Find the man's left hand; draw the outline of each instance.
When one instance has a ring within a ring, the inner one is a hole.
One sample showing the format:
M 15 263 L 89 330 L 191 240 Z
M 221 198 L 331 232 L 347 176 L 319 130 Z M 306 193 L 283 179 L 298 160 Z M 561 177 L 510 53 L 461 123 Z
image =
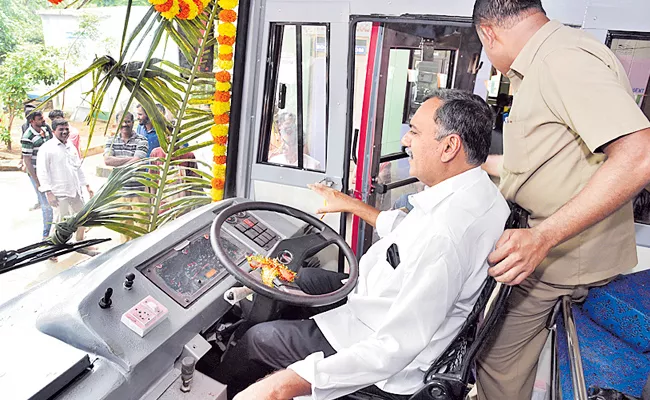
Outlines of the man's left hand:
M 524 281 L 541 263 L 548 254 L 552 247 L 546 238 L 534 229 L 524 229 L 506 230 L 496 244 L 496 249 L 488 256 L 488 262 L 492 266 L 488 271 L 497 281 L 509 285 L 517 285 Z
M 236 395 L 233 400 L 290 400 L 296 397 L 311 394 L 311 384 L 296 373 L 290 369 L 286 369 L 271 375 L 257 382 L 250 386 L 245 390 Z
M 94 191 L 90 188 L 89 184 L 86 188 L 90 198 L 92 199 L 94 196 Z

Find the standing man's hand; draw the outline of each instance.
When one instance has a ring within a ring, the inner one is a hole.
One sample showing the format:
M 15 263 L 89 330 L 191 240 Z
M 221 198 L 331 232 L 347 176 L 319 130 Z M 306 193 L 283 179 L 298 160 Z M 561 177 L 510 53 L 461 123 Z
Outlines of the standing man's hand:
M 510 285 L 517 285 L 524 281 L 541 263 L 546 257 L 553 246 L 550 240 L 533 228 L 534 229 L 526 229 L 506 230 L 496 244 L 496 249 L 488 256 L 488 261 L 491 267 L 488 272 L 492 276 L 499 282 Z
M 353 209 L 353 205 L 359 201 L 339 191 L 322 184 L 317 183 L 308 185 L 309 188 L 324 198 L 326 202 L 326 205 L 319 209 L 317 213 L 349 212 Z
M 94 193 L 90 186 L 91 185 L 87 185 L 86 188 L 88 192 L 90 198 L 92 199 L 94 197 Z
M 56 197 L 51 191 L 47 191 L 46 194 L 50 206 L 54 207 L 58 207 L 59 205 L 58 199 Z

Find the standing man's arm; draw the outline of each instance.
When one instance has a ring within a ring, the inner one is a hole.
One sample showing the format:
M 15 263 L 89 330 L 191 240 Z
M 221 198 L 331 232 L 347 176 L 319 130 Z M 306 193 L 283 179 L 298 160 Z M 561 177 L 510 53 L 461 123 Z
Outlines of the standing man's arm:
M 94 195 L 94 193 L 88 183 L 82 168 L 81 165 L 76 171 L 77 173 L 80 186 L 85 186 L 91 199 Z M 74 155 L 78 157 L 77 149 L 73 147 Z M 80 161 L 79 157 L 78 160 Z
M 58 207 L 58 200 L 51 190 L 52 190 L 51 180 L 49 175 L 50 171 L 49 166 L 49 155 L 47 151 L 42 151 L 37 158 L 38 183 L 39 182 L 38 190 L 46 194 L 49 204 L 53 207 Z
M 503 165 L 503 155 L 489 155 L 485 163 L 480 166 L 485 171 L 491 176 L 500 177 L 502 165 Z
M 139 158 L 135 157 L 121 157 L 109 156 L 105 155 L 104 158 L 105 164 L 108 166 L 117 167 L 125 165 L 139 160 Z
M 27 172 L 32 178 L 36 182 L 37 188 L 39 183 L 35 168 L 32 163 L 33 151 L 33 143 L 28 136 L 24 134 L 21 140 L 22 156 L 23 162 Z
M 490 255 L 489 260 L 491 264 L 499 263 L 490 270 L 490 274 L 496 277 L 498 281 L 514 285 L 521 283 L 543 260 L 552 248 L 571 238 L 604 219 L 634 198 L 650 181 L 650 129 L 646 129 L 619 139 L 607 146 L 604 150 L 608 158 L 579 194 L 539 225 L 531 229 L 506 231 L 497 244 L 495 252 Z
M 27 172 L 35 181 L 38 188 L 39 182 L 39 180 L 36 173 L 36 169 L 34 167 L 32 163 L 32 155 L 23 155 L 23 162 L 27 171 Z
M 554 52 L 545 59 L 541 74 L 542 90 L 540 101 L 545 101 L 553 112 L 577 137 L 586 148 L 593 153 L 603 151 L 607 156 L 606 160 L 577 195 L 535 228 L 506 231 L 496 245 L 496 250 L 487 258 L 492 266 L 489 273 L 500 282 L 517 285 L 529 276 L 541 263 L 552 248 L 573 237 L 609 216 L 627 203 L 650 182 L 650 124 L 631 96 L 629 85 L 623 85 L 614 71 L 605 64 L 591 55 L 579 49 L 570 49 Z

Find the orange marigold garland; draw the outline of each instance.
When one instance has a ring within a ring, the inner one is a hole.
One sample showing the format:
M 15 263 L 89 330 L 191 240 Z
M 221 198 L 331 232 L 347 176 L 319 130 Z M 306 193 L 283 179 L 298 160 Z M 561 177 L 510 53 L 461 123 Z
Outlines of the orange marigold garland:
M 174 18 L 192 20 L 202 13 L 204 8 L 209 4 L 209 0 L 149 0 L 149 3 L 153 5 L 156 11 L 160 12 L 161 16 L 169 20 Z M 62 1 L 60 0 L 47 0 L 51 2 L 56 1 Z
M 228 136 L 228 130 L 230 119 L 229 115 L 231 104 L 231 87 L 232 76 L 229 70 L 233 69 L 233 47 L 235 42 L 237 14 L 235 10 L 238 4 L 238 0 L 218 0 L 217 4 L 223 10 L 219 12 L 219 23 L 217 27 L 218 58 L 216 63 L 218 70 L 215 74 L 216 81 L 214 99 L 210 106 L 214 119 L 215 125 L 210 129 L 213 140 L 213 174 L 211 196 L 213 201 L 223 200 L 226 166 L 226 160 Z M 161 0 L 148 0 L 152 2 Z
M 288 282 L 293 282 L 295 279 L 296 273 L 289 269 L 275 258 L 274 259 L 258 255 L 255 256 L 247 256 L 247 260 L 252 269 L 256 269 L 261 268 L 261 279 L 264 284 L 270 287 L 274 286 L 273 282 L 275 278 Z

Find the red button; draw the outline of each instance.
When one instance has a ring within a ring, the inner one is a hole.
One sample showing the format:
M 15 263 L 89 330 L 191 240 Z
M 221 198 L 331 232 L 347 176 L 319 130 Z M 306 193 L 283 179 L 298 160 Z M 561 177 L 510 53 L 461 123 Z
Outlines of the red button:
M 255 224 L 251 221 L 248 219 L 243 219 L 245 220 L 241 221 L 250 227 L 253 227 Z

